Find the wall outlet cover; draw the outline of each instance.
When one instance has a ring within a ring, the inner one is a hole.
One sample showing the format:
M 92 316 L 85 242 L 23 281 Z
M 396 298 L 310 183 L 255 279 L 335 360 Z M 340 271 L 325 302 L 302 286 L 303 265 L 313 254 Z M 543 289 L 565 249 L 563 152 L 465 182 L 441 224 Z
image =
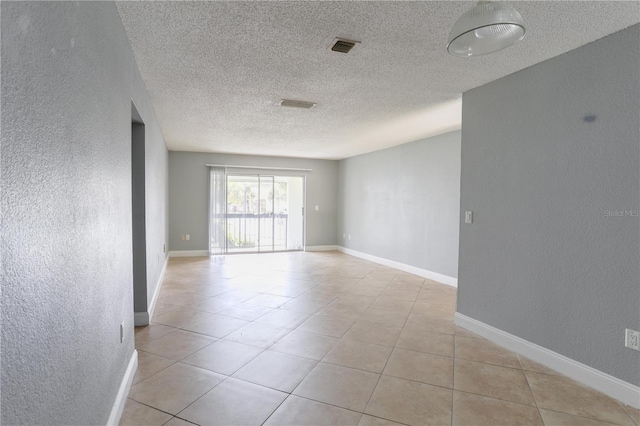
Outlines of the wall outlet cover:
M 473 222 L 473 212 L 471 211 L 465 211 L 465 223 L 470 224 Z
M 640 332 L 630 329 L 626 329 L 625 332 L 625 347 L 639 351 L 640 351 Z

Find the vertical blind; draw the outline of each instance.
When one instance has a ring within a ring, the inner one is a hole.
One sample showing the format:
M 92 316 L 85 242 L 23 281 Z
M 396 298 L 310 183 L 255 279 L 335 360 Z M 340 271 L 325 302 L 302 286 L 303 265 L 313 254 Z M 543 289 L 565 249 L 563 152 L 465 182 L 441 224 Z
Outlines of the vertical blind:
M 222 167 L 210 167 L 210 193 L 209 224 L 209 251 L 210 255 L 221 255 L 226 253 L 226 240 L 225 236 L 226 222 L 226 168 Z

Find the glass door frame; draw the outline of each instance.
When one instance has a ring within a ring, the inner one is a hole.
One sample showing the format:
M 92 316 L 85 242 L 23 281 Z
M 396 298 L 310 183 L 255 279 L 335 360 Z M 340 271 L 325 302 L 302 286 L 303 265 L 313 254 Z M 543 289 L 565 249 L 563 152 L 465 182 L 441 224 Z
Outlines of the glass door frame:
M 258 174 L 258 235 L 257 248 L 259 253 L 274 252 L 275 248 L 275 219 L 274 215 L 275 197 L 275 175 L 262 175 Z M 262 235 L 263 227 L 262 229 L 263 220 L 262 205 L 260 204 L 262 200 L 261 193 L 263 189 L 263 185 L 268 185 L 271 184 L 271 195 L 270 199 L 265 198 L 265 214 L 270 215 L 266 217 L 266 219 L 271 218 L 271 250 L 263 250 Z M 271 211 L 267 213 L 267 209 L 270 200 L 271 205 Z M 263 178 L 266 180 L 270 179 L 270 182 L 263 182 Z
M 246 254 L 269 253 L 300 251 L 305 251 L 306 241 L 306 175 L 290 174 L 262 173 L 252 173 L 230 172 L 226 171 L 224 183 L 225 197 L 224 209 L 225 213 L 225 254 Z M 258 194 L 258 240 L 256 250 L 232 252 L 229 251 L 229 242 L 227 237 L 229 229 L 228 210 L 228 188 L 229 178 L 234 176 L 241 177 L 257 178 Z M 275 250 L 275 213 L 273 212 L 275 205 L 275 184 L 278 177 L 302 178 L 302 241 L 301 248 L 279 250 Z M 261 178 L 265 177 L 270 177 L 273 190 L 271 199 L 272 221 L 272 229 L 271 250 L 261 250 L 262 243 L 260 241 L 261 228 L 260 223 L 260 204 Z M 264 171 L 269 171 L 266 167 Z

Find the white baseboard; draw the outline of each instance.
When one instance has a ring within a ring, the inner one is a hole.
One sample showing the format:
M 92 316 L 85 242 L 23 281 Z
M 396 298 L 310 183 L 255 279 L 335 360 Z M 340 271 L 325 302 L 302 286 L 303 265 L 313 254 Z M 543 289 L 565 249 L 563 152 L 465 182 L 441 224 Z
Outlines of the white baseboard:
M 147 308 L 147 312 L 134 312 L 134 326 L 144 326 L 149 325 L 151 320 L 160 291 L 161 286 L 165 275 L 168 263 L 168 256 L 165 261 L 158 280 L 156 283 L 155 290 L 150 303 Z
M 204 257 L 209 256 L 209 252 L 206 250 L 181 250 L 177 251 L 170 251 L 169 253 L 169 257 Z
M 150 317 L 148 312 L 134 312 L 134 326 L 136 327 L 149 325 L 150 321 Z
M 454 287 L 457 287 L 458 280 L 456 278 L 448 276 L 435 272 L 423 269 L 399 262 L 375 256 L 340 246 L 336 249 L 344 253 L 386 266 L 406 272 L 441 283 Z
M 117 426 L 120 421 L 132 383 L 136 373 L 138 364 L 138 352 L 134 349 L 123 377 L 115 400 L 111 410 L 107 424 L 109 426 Z
M 149 322 L 151 321 L 160 292 L 161 288 L 168 265 L 169 257 L 166 257 L 161 272 L 157 281 L 155 290 L 150 303 L 148 307 L 148 312 Z
M 618 400 L 632 407 L 640 409 L 640 387 L 634 385 L 614 377 L 562 355 L 491 326 L 459 313 L 455 313 L 455 324 L 479 335 L 505 348 L 515 352 L 556 371 L 598 391 Z
M 311 252 L 334 251 L 336 251 L 340 248 L 336 245 L 318 245 L 316 246 L 306 246 L 304 251 Z

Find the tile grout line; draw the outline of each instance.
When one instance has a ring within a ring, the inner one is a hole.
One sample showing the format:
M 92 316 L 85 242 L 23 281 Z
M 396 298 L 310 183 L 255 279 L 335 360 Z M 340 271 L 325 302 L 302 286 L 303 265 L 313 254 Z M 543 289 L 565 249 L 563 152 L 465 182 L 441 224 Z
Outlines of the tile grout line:
M 620 401 L 616 400 L 622 410 L 631 420 L 636 426 L 640 426 L 640 424 L 635 420 L 627 409 L 625 409 L 626 404 L 622 405 L 624 404 Z M 639 416 L 639 420 L 640 422 L 640 418 Z
M 363 415 L 364 417 L 364 412 L 370 400 L 372 395 L 376 388 L 382 374 L 380 372 L 378 379 L 375 386 L 373 388 L 372 392 L 363 409 L 363 412 L 358 414 L 361 414 L 361 419 Z M 334 348 L 336 344 L 338 344 L 341 339 L 348 333 L 358 320 L 356 320 L 342 335 L 341 337 L 337 338 L 338 340 L 333 346 Z M 318 362 L 314 368 L 315 369 L 322 361 L 331 350 L 330 348 L 320 361 L 318 361 Z M 292 396 L 294 391 L 295 393 L 295 389 L 297 389 L 304 380 L 304 377 L 302 380 L 291 393 Z M 327 306 L 337 299 L 338 298 L 334 298 L 330 303 L 325 306 Z M 363 311 L 363 313 L 359 315 L 358 319 L 361 318 L 364 313 Z M 326 364 L 336 365 L 340 366 L 341 365 L 336 364 L 328 363 Z M 322 403 L 326 403 L 321 401 L 316 401 L 317 402 Z M 296 395 L 296 396 L 304 398 L 303 396 Z M 309 398 L 305 398 L 314 401 L 313 399 Z M 368 310 L 371 305 L 371 304 L 367 307 Z M 310 371 L 305 378 L 311 373 Z M 362 282 L 362 279 L 357 280 Z M 345 409 L 343 407 L 339 407 L 337 408 L 341 408 Z M 358 370 L 361 371 L 367 371 L 365 370 Z M 333 407 L 332 403 L 327 405 L 332 405 Z M 373 303 L 372 301 L 372 305 L 375 301 L 375 299 Z M 334 337 L 332 336 L 327 336 L 330 337 Z M 385 362 L 385 366 L 386 368 L 386 364 Z M 344 292 L 341 293 L 344 294 Z M 388 358 L 387 361 L 388 363 Z M 351 411 L 353 410 L 348 410 Z
M 298 395 L 294 395 L 295 390 L 297 389 L 304 380 L 322 361 L 323 360 L 313 360 L 317 363 L 315 365 L 302 379 L 288 394 L 288 395 L 269 415 L 264 421 L 261 425 L 264 425 L 273 415 L 277 410 L 280 406 L 281 406 L 293 395 L 297 397 L 304 398 Z M 298 330 L 298 329 L 302 323 L 301 323 L 293 329 L 287 335 L 294 331 Z M 325 306 L 325 307 L 332 303 L 337 298 L 335 298 L 330 302 Z M 278 342 L 274 342 L 267 350 L 275 345 Z M 323 403 L 325 402 L 317 401 L 307 398 L 305 398 L 316 402 Z M 312 314 L 308 316 L 310 319 L 313 315 L 317 315 L 316 314 Z M 282 338 L 278 339 L 279 342 L 283 338 L 287 336 L 283 336 Z M 303 357 L 298 357 L 302 359 L 308 359 Z M 296 355 L 286 354 L 291 356 L 295 356 Z M 330 405 L 334 406 L 332 404 L 328 404 L 326 405 Z M 342 407 L 335 407 L 345 409 Z M 362 412 L 361 414 L 360 412 L 361 416 L 360 419 L 362 416 Z M 306 320 L 302 322 L 306 322 Z M 333 336 L 329 336 L 327 337 L 331 337 Z M 329 349 L 328 353 L 331 349 Z
M 485 398 L 517 405 L 525 407 L 533 408 L 537 408 L 536 406 L 532 405 L 525 404 L 523 403 L 505 399 L 476 393 L 464 390 L 454 389 L 453 390 L 459 393 L 462 393 L 480 397 Z M 569 413 L 565 413 L 563 414 L 567 414 Z
M 175 416 L 178 417 L 183 420 L 185 420 L 191 422 L 185 418 L 181 417 L 179 417 L 179 414 L 186 410 L 201 399 L 210 392 L 214 389 L 228 380 L 232 376 L 226 376 L 225 374 L 225 378 L 221 381 L 205 392 L 200 396 L 190 403 L 176 414 Z M 222 375 L 222 374 L 214 372 L 214 373 Z M 199 368 L 201 367 L 197 367 L 195 368 Z M 208 370 L 206 371 L 210 371 L 212 370 Z
M 313 399 L 309 397 L 293 394 L 293 390 L 285 400 L 285 401 L 290 397 L 296 397 L 302 399 L 303 399 L 317 403 L 330 406 L 336 408 L 347 411 L 357 414 L 363 415 L 365 413 L 363 413 L 350 409 L 333 404 L 318 400 Z M 272 412 L 269 418 L 274 414 Z M 268 421 L 268 419 L 264 422 Z M 275 414 L 275 409 L 274 412 Z
M 357 322 L 361 320 L 365 312 L 372 308 L 371 307 L 374 302 L 382 297 L 381 295 L 385 290 L 389 289 L 389 287 L 400 275 L 396 273 L 390 280 L 385 280 L 387 283 L 377 296 L 370 296 L 375 297 L 373 302 L 367 306 L 367 307 L 349 327 L 346 332 L 342 334 L 342 336 L 338 338 L 331 336 L 332 339 L 336 339 L 336 344 L 341 341 L 344 337 L 354 326 Z M 237 369 L 233 374 L 235 374 L 244 367 L 266 351 L 271 350 L 274 346 L 288 335 L 293 332 L 310 333 L 319 336 L 327 337 L 328 335 L 299 330 L 300 324 L 295 327 L 297 328 L 289 329 L 288 330 L 287 334 L 279 338 L 275 341 L 270 343 L 268 347 L 259 347 L 262 351 L 242 366 Z M 373 394 L 378 386 L 382 376 L 389 363 L 394 351 L 402 348 L 398 348 L 397 343 L 399 335 L 395 342 L 391 348 L 391 352 L 389 356 L 386 361 L 381 373 L 379 375 L 378 379 L 368 400 L 361 414 L 361 418 L 365 415 L 364 412 L 370 403 Z M 371 270 L 361 278 L 351 277 L 341 277 L 347 279 L 352 278 L 356 278 L 356 284 L 344 289 L 337 291 L 338 296 L 331 300 L 329 303 L 325 304 L 325 307 L 333 303 L 340 297 L 346 295 L 351 295 L 348 291 L 352 290 L 355 285 L 360 285 L 366 277 L 371 276 L 375 269 Z M 542 421 L 545 422 L 541 415 L 537 400 L 532 388 L 531 383 L 527 375 L 528 369 L 527 371 L 522 363 L 522 359 L 518 355 L 518 360 L 520 364 L 520 370 L 525 377 L 527 384 L 528 388 L 531 392 L 534 404 Z M 212 342 L 194 352 L 196 353 L 215 343 L 217 341 L 223 339 L 229 335 L 234 333 L 235 330 L 221 338 L 217 338 L 203 333 L 194 332 L 189 330 L 184 329 L 180 327 L 168 326 L 176 329 L 172 333 L 179 330 L 216 339 Z M 452 396 L 456 393 L 455 392 L 455 364 L 458 359 L 457 356 L 456 345 L 458 338 L 464 336 L 457 336 L 454 329 L 452 336 L 454 337 L 453 360 L 454 364 L 453 375 L 453 383 L 451 388 Z M 225 374 L 225 378 L 219 383 L 218 383 L 206 392 L 200 397 L 187 406 L 188 407 L 190 406 L 219 385 L 224 382 L 231 378 L 245 382 L 245 381 L 241 379 L 235 378 L 231 375 L 227 376 Z M 407 324 L 409 318 L 414 311 L 417 304 L 417 299 L 412 302 L 411 310 L 410 308 L 409 313 L 405 319 L 400 332 L 401 334 L 404 330 Z M 293 393 L 297 387 L 297 385 L 292 392 L 283 392 L 288 395 L 285 398 L 271 413 L 263 423 L 267 421 Z M 324 283 L 331 281 L 330 278 L 322 281 L 318 284 L 295 297 L 291 298 L 291 301 L 296 300 L 300 296 L 316 288 Z M 625 413 L 625 418 L 629 417 L 633 423 L 636 423 L 629 411 L 625 410 L 623 405 L 618 401 L 616 400 L 619 406 L 619 409 Z M 170 360 L 174 362 L 172 364 L 153 374 L 150 378 L 157 374 L 178 363 L 182 363 L 182 360 L 186 358 L 191 355 L 187 355 L 181 360 Z M 360 263 L 356 262 L 352 262 L 347 264 L 346 263 L 339 267 L 347 269 L 351 268 L 355 268 L 359 267 Z M 465 360 L 466 361 L 473 362 L 490 365 L 494 365 L 498 367 L 515 369 L 519 368 L 506 366 L 499 364 L 494 364 L 471 360 Z M 205 301 L 223 294 L 230 293 L 238 290 L 229 290 L 229 291 L 221 293 L 215 296 L 211 296 L 205 297 Z M 189 304 L 184 306 L 176 306 L 176 309 L 180 309 L 195 310 Z M 451 423 L 453 423 L 453 418 L 455 406 L 454 407 L 453 397 L 452 397 L 451 412 Z M 261 316 L 248 321 L 248 323 L 259 323 L 258 319 L 268 314 L 265 314 Z M 327 265 L 331 264 L 331 260 L 334 256 L 325 256 Z M 409 381 L 439 387 L 446 388 L 446 387 L 435 385 L 430 384 L 412 380 L 407 380 Z M 419 298 L 420 293 L 424 288 L 426 280 L 422 280 L 422 284 L 418 293 Z M 513 401 L 503 400 L 503 401 L 515 404 L 529 406 L 531 405 L 521 404 Z M 131 400 L 141 404 L 157 410 L 156 408 L 140 402 L 133 399 Z M 428 330 L 431 332 L 444 335 L 451 335 L 447 333 L 441 333 L 440 331 L 436 331 Z M 202 270 L 203 271 L 211 270 L 212 268 L 200 267 L 198 271 Z M 351 368 L 355 370 L 370 372 L 367 370 L 362 370 L 358 368 L 342 366 L 342 367 Z M 237 306 L 247 302 L 246 300 L 241 302 L 237 302 L 232 306 Z M 198 311 L 214 315 L 219 314 L 220 311 L 213 313 L 205 311 Z M 312 359 L 316 364 L 316 367 L 323 360 Z M 433 354 L 429 352 L 416 351 L 416 352 L 430 354 L 437 356 L 441 356 L 443 355 Z M 303 359 L 308 359 L 310 358 L 301 357 L 297 355 L 287 354 L 288 355 L 296 357 Z M 304 274 L 309 274 L 301 271 L 296 272 L 301 276 L 307 276 Z M 172 416 L 172 418 L 181 418 L 177 416 L 170 413 L 165 413 Z M 328 405 L 335 406 L 332 404 L 328 404 L 322 401 L 316 401 L 319 403 Z M 270 293 L 263 293 L 259 291 L 257 292 L 261 295 L 270 295 Z M 312 400 L 310 401 L 315 401 L 315 400 L 297 395 L 297 397 Z M 186 262 L 180 266 L 188 267 L 189 263 Z M 342 407 L 334 406 L 349 411 L 355 412 L 355 411 L 346 409 Z M 459 391 L 461 392 L 471 394 L 478 395 L 471 392 Z M 592 419 L 589 417 L 576 416 L 586 419 Z M 248 382 L 258 386 L 263 386 L 256 383 Z M 562 377 L 566 377 L 559 374 L 553 376 Z M 317 312 L 310 315 L 309 318 L 317 314 Z M 383 309 L 386 311 L 393 312 L 397 312 L 391 310 Z M 142 379 L 138 384 L 146 380 L 147 379 Z M 276 269 L 276 273 L 280 272 L 280 269 Z M 263 387 L 270 389 L 274 389 L 267 386 Z M 492 398 L 484 395 L 480 395 L 487 398 Z M 146 343 L 148 343 L 153 341 L 157 339 L 153 339 Z M 328 364 L 337 365 L 341 364 L 326 363 Z M 403 299 L 399 299 L 391 298 L 398 301 Z M 501 400 L 500 398 L 494 398 L 492 399 Z M 275 309 L 280 309 L 283 307 L 281 306 Z M 159 336 L 158 339 L 159 339 L 165 336 Z M 287 269 L 282 270 L 286 273 Z M 564 412 L 557 411 L 559 414 Z M 540 373 L 545 375 L 549 373 L 547 373 Z M 194 293 L 192 294 L 199 295 L 198 293 Z M 243 276 L 241 274 L 236 277 Z M 383 347 L 386 345 L 378 345 Z M 282 352 L 276 351 L 275 349 L 273 350 L 280 353 Z M 331 350 L 329 348 L 328 354 Z M 141 350 L 141 352 L 147 352 L 142 350 Z M 333 318 L 330 315 L 329 318 Z M 161 354 L 156 356 L 162 356 Z M 303 378 L 301 382 L 305 380 Z M 159 410 L 159 411 L 163 412 L 165 411 Z M 549 410 L 555 412 L 555 410 Z M 569 413 L 563 413 L 565 414 L 571 414 Z M 597 420 L 596 418 L 591 420 Z M 282 391 L 275 389 L 280 392 Z M 219 277 L 215 279 L 220 279 Z M 463 360 L 461 357 L 460 360 Z
M 543 374 L 552 376 L 556 376 L 555 374 L 543 373 L 536 372 L 525 370 L 524 366 L 522 362 L 520 354 L 517 354 L 519 360 L 522 367 L 522 371 L 533 398 L 536 407 L 541 420 L 546 425 L 543 418 L 538 405 L 536 397 L 526 373 L 529 372 L 537 374 Z M 558 411 L 549 409 L 549 411 L 553 411 L 559 413 L 584 418 L 590 420 L 598 421 L 604 423 L 610 423 L 603 420 L 590 417 L 582 416 L 575 414 Z M 620 407 L 623 412 L 628 415 L 627 411 L 622 407 Z M 560 375 L 557 377 L 566 377 Z M 620 404 L 620 402 L 616 400 L 617 403 Z
M 374 386 L 372 391 L 364 407 L 363 411 L 363 415 L 364 415 L 374 393 L 377 388 L 385 370 L 391 358 L 396 347 L 397 341 L 399 338 L 401 333 L 405 326 L 409 316 L 407 316 L 399 334 L 395 341 L 391 352 L 379 376 L 375 386 Z M 415 302 L 412 302 L 412 306 L 410 312 L 413 308 Z
M 276 406 L 273 410 L 265 419 L 261 424 L 261 426 L 265 424 L 281 406 L 289 399 L 292 394 L 293 390 L 291 392 L 287 393 L 287 396 L 283 399 L 281 403 Z M 240 380 L 242 379 L 237 379 Z
M 176 415 L 163 410 L 156 407 L 152 406 L 148 404 L 134 399 L 127 396 L 127 399 L 131 399 L 133 401 L 137 403 L 153 409 L 169 415 L 173 417 L 172 418 L 176 416 Z
M 454 402 L 455 392 L 454 393 L 455 387 L 455 381 L 456 359 L 457 361 L 456 352 L 456 347 L 457 339 L 458 337 L 454 334 L 453 355 L 453 363 L 452 386 L 452 391 L 451 414 L 451 425 L 453 426 L 454 414 L 455 406 Z M 455 324 L 454 326 L 454 332 L 455 334 Z
M 603 424 L 604 425 L 619 426 L 623 426 L 621 425 L 616 423 L 612 423 L 607 421 L 586 417 L 581 415 L 568 413 L 551 409 L 547 409 L 545 408 L 544 410 L 560 414 L 567 415 L 574 417 L 591 421 L 595 421 Z M 546 426 L 546 424 L 543 419 L 544 426 L 545 425 Z M 555 426 L 553 425 L 547 425 L 550 426 Z

